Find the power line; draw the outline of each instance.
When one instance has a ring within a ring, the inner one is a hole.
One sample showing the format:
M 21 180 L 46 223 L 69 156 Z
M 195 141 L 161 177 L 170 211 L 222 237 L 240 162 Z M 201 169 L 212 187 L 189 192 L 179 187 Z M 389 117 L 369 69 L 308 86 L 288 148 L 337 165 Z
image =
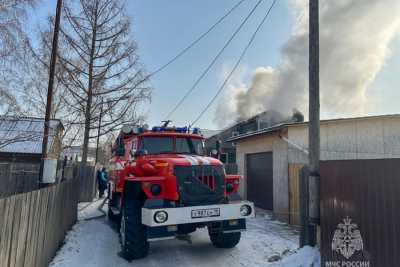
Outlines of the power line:
M 253 42 L 257 34 L 262 26 L 265 22 L 269 15 L 277 0 L 273 0 L 273 1 L 267 12 L 253 34 L 250 39 L 233 68 L 222 84 L 217 92 L 207 105 L 200 113 L 196 119 L 189 126 L 193 126 L 204 114 L 213 103 L 222 91 L 233 74 L 239 65 L 241 61 L 245 55 L 247 51 Z
M 201 74 L 192 86 L 185 94 L 169 113 L 167 115 L 164 120 L 165 120 L 169 119 L 172 114 L 174 113 L 190 94 L 197 86 L 209 71 L 218 59 L 229 45 L 242 28 L 253 14 L 257 8 L 261 3 L 261 2 L 265 0 L 259 0 L 255 5 L 250 12 L 231 36 L 222 48 L 213 59 L 211 62 L 207 67 Z
M 194 46 L 200 41 L 208 34 L 227 17 L 237 8 L 246 0 L 241 0 L 236 4 L 225 14 L 214 23 L 209 29 L 202 34 L 196 39 L 175 56 L 173 57 L 163 65 L 158 68 L 150 74 L 149 73 L 149 77 L 153 76 L 159 72 L 160 72 L 179 58 Z

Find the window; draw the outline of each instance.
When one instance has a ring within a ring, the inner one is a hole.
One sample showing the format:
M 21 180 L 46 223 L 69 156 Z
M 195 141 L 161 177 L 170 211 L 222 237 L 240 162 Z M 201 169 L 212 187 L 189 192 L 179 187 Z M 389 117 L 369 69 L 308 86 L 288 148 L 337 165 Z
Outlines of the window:
M 176 152 L 179 153 L 186 153 L 190 154 L 191 153 L 190 142 L 189 143 L 190 139 L 188 138 L 177 138 L 176 141 Z
M 137 148 L 137 139 L 135 138 L 133 139 L 132 140 L 132 146 L 131 144 L 132 153 L 136 152 Z
M 193 154 L 199 155 L 203 155 L 204 149 L 204 144 L 202 139 L 191 138 L 187 137 L 177 137 L 176 139 L 175 150 L 174 147 L 174 137 L 155 137 L 149 136 L 141 139 L 139 149 L 142 150 L 146 150 L 150 154 L 172 153 Z
M 227 154 L 225 153 L 221 153 L 220 157 L 220 161 L 223 163 L 227 163 Z
M 228 163 L 236 163 L 236 153 L 232 152 L 228 153 Z
M 190 139 L 193 145 L 194 151 L 195 154 L 200 155 L 204 155 L 204 150 L 205 152 L 204 145 L 204 141 L 201 139 Z
M 116 141 L 116 146 L 114 150 L 116 156 L 125 156 L 125 144 L 122 138 L 120 136 Z
M 191 154 L 203 155 L 204 149 L 204 145 L 203 140 L 199 139 L 184 137 L 180 137 L 176 138 L 176 153 Z
M 170 153 L 174 153 L 173 146 L 173 138 L 171 137 L 146 137 L 142 139 L 140 143 L 140 148 L 141 150 L 145 150 L 150 154 Z

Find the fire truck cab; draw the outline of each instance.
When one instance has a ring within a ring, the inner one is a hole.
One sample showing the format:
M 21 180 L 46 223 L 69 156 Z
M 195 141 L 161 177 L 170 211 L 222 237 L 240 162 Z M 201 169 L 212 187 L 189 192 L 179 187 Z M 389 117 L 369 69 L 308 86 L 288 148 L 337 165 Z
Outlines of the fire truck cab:
M 241 200 L 238 193 L 241 176 L 237 175 L 227 175 L 221 162 L 215 158 L 205 156 L 204 147 L 204 139 L 198 129 L 190 130 L 186 127 L 179 128 L 173 127 L 154 127 L 150 130 L 145 127 L 131 126 L 127 125 L 123 127 L 113 147 L 113 156 L 110 161 L 109 218 L 117 222 L 120 229 L 122 252 L 127 259 L 136 259 L 145 257 L 148 253 L 149 247 L 149 242 L 153 241 L 173 238 L 194 232 L 198 228 L 207 227 L 211 242 L 217 248 L 233 248 L 239 241 L 242 233 L 246 228 L 245 218 L 254 217 L 254 206 L 251 202 Z

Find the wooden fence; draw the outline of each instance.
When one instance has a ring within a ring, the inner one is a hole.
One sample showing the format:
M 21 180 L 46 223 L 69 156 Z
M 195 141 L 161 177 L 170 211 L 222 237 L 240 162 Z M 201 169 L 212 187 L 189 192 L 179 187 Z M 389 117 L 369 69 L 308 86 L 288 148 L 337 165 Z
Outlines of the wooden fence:
M 68 180 L 76 177 L 79 182 L 79 202 L 91 202 L 96 195 L 97 191 L 96 171 L 94 166 L 86 165 L 79 163 L 72 164 L 67 164 L 64 169 L 63 174 L 64 179 Z
M 75 176 L 73 177 L 78 177 L 79 179 L 79 186 L 80 190 L 79 199 L 80 202 L 91 202 L 96 195 L 97 191 L 97 187 L 96 174 L 95 167 L 93 166 L 83 165 L 81 164 L 76 166 L 75 172 Z
M 75 224 L 77 217 L 78 189 L 77 191 L 78 179 L 71 179 L 49 187 L 27 193 L 15 195 L 7 198 L 0 199 L 0 267 L 15 266 L 43 267 L 47 266 L 52 259 L 63 242 L 66 232 Z
M 39 189 L 39 174 L 40 164 L 26 163 L 11 162 L 7 163 L 0 163 L 0 198 L 8 197 L 15 194 L 24 193 Z M 63 163 L 63 161 L 59 161 L 57 172 L 56 184 L 63 180 L 69 180 L 75 178 L 79 179 L 79 202 L 88 202 L 92 201 L 96 194 L 96 186 L 95 167 L 93 166 L 83 164 L 74 162 Z
M 300 225 L 300 186 L 299 188 L 300 182 L 300 177 L 301 169 L 302 169 L 304 165 L 302 164 L 290 164 L 289 167 L 289 175 L 288 173 L 289 181 L 289 220 L 290 224 L 295 225 Z
M 39 179 L 39 171 L 40 165 L 33 163 L 27 163 L 12 162 L 8 163 L 0 163 L 0 198 L 10 196 L 15 194 L 27 192 L 39 189 L 38 177 Z

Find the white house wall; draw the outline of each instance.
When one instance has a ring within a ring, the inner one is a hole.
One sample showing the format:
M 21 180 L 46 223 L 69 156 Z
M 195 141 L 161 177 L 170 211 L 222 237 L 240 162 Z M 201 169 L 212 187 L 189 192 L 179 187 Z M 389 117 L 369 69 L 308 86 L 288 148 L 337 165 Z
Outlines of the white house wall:
M 326 121 L 321 123 L 321 160 L 328 160 L 363 159 L 387 158 L 400 158 L 400 116 L 395 117 L 386 117 L 354 119 L 331 121 Z M 273 152 L 273 174 L 274 212 L 283 220 L 287 221 L 287 213 L 289 209 L 288 174 L 288 163 L 301 163 L 306 164 L 308 161 L 308 155 L 279 138 L 278 135 L 272 133 L 259 136 L 255 136 L 240 140 L 236 143 L 237 155 L 238 173 L 244 176 L 244 180 L 239 191 L 242 197 L 246 198 L 246 185 L 247 181 L 246 172 L 246 154 L 265 152 Z M 300 124 L 288 126 L 288 137 L 289 141 L 307 150 L 308 148 L 308 124 Z
M 247 190 L 246 185 L 247 185 L 246 156 L 248 154 L 267 152 L 273 152 L 273 199 L 274 213 L 283 220 L 287 220 L 289 203 L 288 186 L 288 149 L 287 144 L 275 135 L 253 137 L 248 139 L 242 140 L 236 144 L 237 162 L 239 174 L 243 175 L 244 180 L 239 191 L 243 198 L 247 198 L 246 194 Z
M 321 123 L 321 160 L 367 159 L 386 158 L 400 158 L 400 118 L 396 117 L 382 117 L 378 118 L 370 118 L 324 122 Z M 288 133 L 288 137 L 290 141 L 304 148 L 308 147 L 308 125 L 297 125 L 295 126 L 289 126 Z M 289 163 L 307 163 L 308 158 L 306 154 L 289 145 Z

